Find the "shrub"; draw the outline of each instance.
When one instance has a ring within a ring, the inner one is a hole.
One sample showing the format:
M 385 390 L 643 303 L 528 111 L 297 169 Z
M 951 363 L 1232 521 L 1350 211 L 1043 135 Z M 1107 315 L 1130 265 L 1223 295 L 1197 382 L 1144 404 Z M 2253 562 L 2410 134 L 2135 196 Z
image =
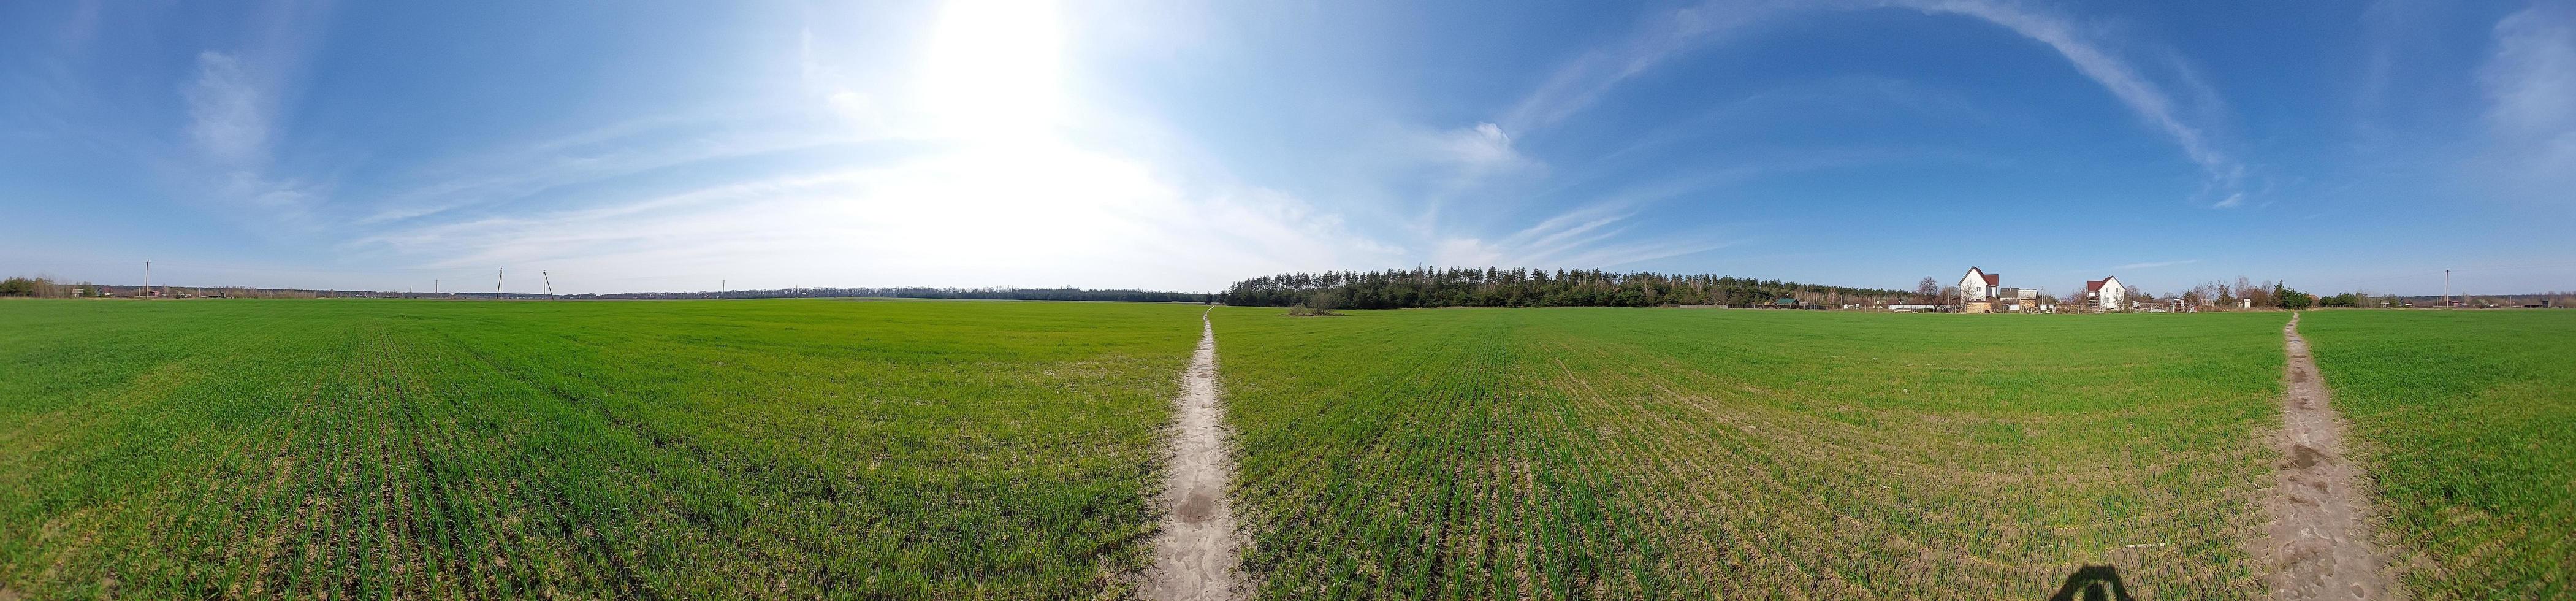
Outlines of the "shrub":
M 1332 310 L 1327 308 L 1320 308 L 1310 307 L 1303 303 L 1299 303 L 1290 307 L 1287 314 L 1291 316 L 1329 316 L 1340 315 Z
M 1319 316 L 1336 315 L 1333 310 L 1339 305 L 1339 297 L 1335 290 L 1324 290 L 1313 293 L 1307 300 L 1292 305 L 1288 314 L 1294 316 Z

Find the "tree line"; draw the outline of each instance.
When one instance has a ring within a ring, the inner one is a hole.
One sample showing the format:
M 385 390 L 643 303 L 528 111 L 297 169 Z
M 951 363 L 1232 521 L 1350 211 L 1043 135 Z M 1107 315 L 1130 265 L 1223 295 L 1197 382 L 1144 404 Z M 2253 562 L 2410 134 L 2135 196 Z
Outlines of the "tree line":
M 14 296 L 44 298 L 66 298 L 78 296 L 95 296 L 100 287 L 87 282 L 71 283 L 62 283 L 45 276 L 32 277 L 15 276 L 0 279 L 0 296 Z
M 1904 298 L 1905 291 L 1846 287 L 1715 275 L 1518 268 L 1423 268 L 1409 270 L 1296 272 L 1250 278 L 1233 284 L 1217 298 L 1228 305 L 1369 309 L 1441 307 L 1518 307 L 1585 306 L 1638 307 L 1714 304 L 1744 305 L 1771 304 L 1782 298 L 1822 305 L 1870 302 Z

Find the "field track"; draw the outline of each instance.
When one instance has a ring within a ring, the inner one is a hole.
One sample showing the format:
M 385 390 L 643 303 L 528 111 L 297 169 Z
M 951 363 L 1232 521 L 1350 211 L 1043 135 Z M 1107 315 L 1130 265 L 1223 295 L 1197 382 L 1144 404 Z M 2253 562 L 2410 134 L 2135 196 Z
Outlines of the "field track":
M 1154 541 L 1154 561 L 1143 590 L 1149 598 L 1168 601 L 1227 599 L 1239 598 L 1245 591 L 1241 584 L 1241 543 L 1227 490 L 1235 464 L 1227 455 L 1226 433 L 1217 396 L 1215 343 L 1212 323 L 1203 311 L 1203 332 L 1183 382 L 1183 393 L 1175 404 L 1173 428 L 1175 432 L 1166 453 L 1167 483 L 1158 503 L 1165 513 Z
M 2344 442 L 2346 425 L 2329 405 L 2329 395 L 2305 342 L 2297 332 L 2297 313 L 2283 328 L 2288 352 L 2287 385 L 2282 411 L 2284 428 L 2276 441 L 2285 459 L 2278 473 L 2273 496 L 2264 502 L 2272 519 L 2267 536 L 2258 542 L 2259 552 L 2272 569 L 2268 582 L 2274 599 L 2388 599 L 2402 593 L 2388 580 L 2385 559 L 2372 543 L 2368 493 L 2355 487 L 2362 480 L 2359 468 L 2348 462 Z

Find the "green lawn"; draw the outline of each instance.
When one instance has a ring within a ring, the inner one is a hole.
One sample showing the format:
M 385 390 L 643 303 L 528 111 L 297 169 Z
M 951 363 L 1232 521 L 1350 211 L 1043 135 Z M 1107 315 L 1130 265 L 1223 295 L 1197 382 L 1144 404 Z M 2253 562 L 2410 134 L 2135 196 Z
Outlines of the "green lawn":
M 2313 311 L 2301 322 L 2338 410 L 2354 424 L 2364 453 L 2362 464 L 2380 488 L 2380 507 L 2391 515 L 2387 538 L 2398 544 L 2405 582 L 2419 599 L 2531 599 L 2576 597 L 2576 311 Z
M 1896 598 L 2043 598 L 2084 563 L 2113 563 L 2131 588 L 2163 599 L 2259 596 L 2258 568 L 2243 549 L 2263 518 L 2252 496 L 2269 483 L 2274 457 L 2263 434 L 2278 425 L 2284 314 L 1969 316 L 1720 310 L 1550 309 L 1355 311 L 1346 317 L 1284 318 L 1277 309 L 1221 308 L 1216 313 L 1227 399 L 1244 457 L 1237 487 L 1259 531 L 1249 558 L 1269 598 L 1723 597 Z
M 1095 303 L 824 301 L 659 302 L 203 301 L 0 301 L 0 598 L 370 597 L 833 597 L 1047 598 L 1117 596 L 1144 561 L 1157 433 L 1199 330 L 1197 306 Z

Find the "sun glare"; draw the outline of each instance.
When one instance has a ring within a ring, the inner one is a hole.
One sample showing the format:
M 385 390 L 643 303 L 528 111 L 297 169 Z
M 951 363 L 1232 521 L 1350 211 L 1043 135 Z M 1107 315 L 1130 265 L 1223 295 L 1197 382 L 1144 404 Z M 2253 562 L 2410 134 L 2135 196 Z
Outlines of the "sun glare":
M 1027 135 L 1054 126 L 1061 110 L 1062 33 L 1056 5 L 1046 0 L 952 0 L 945 5 L 925 49 L 917 90 L 921 104 L 942 135 L 973 139 L 1009 138 Z

